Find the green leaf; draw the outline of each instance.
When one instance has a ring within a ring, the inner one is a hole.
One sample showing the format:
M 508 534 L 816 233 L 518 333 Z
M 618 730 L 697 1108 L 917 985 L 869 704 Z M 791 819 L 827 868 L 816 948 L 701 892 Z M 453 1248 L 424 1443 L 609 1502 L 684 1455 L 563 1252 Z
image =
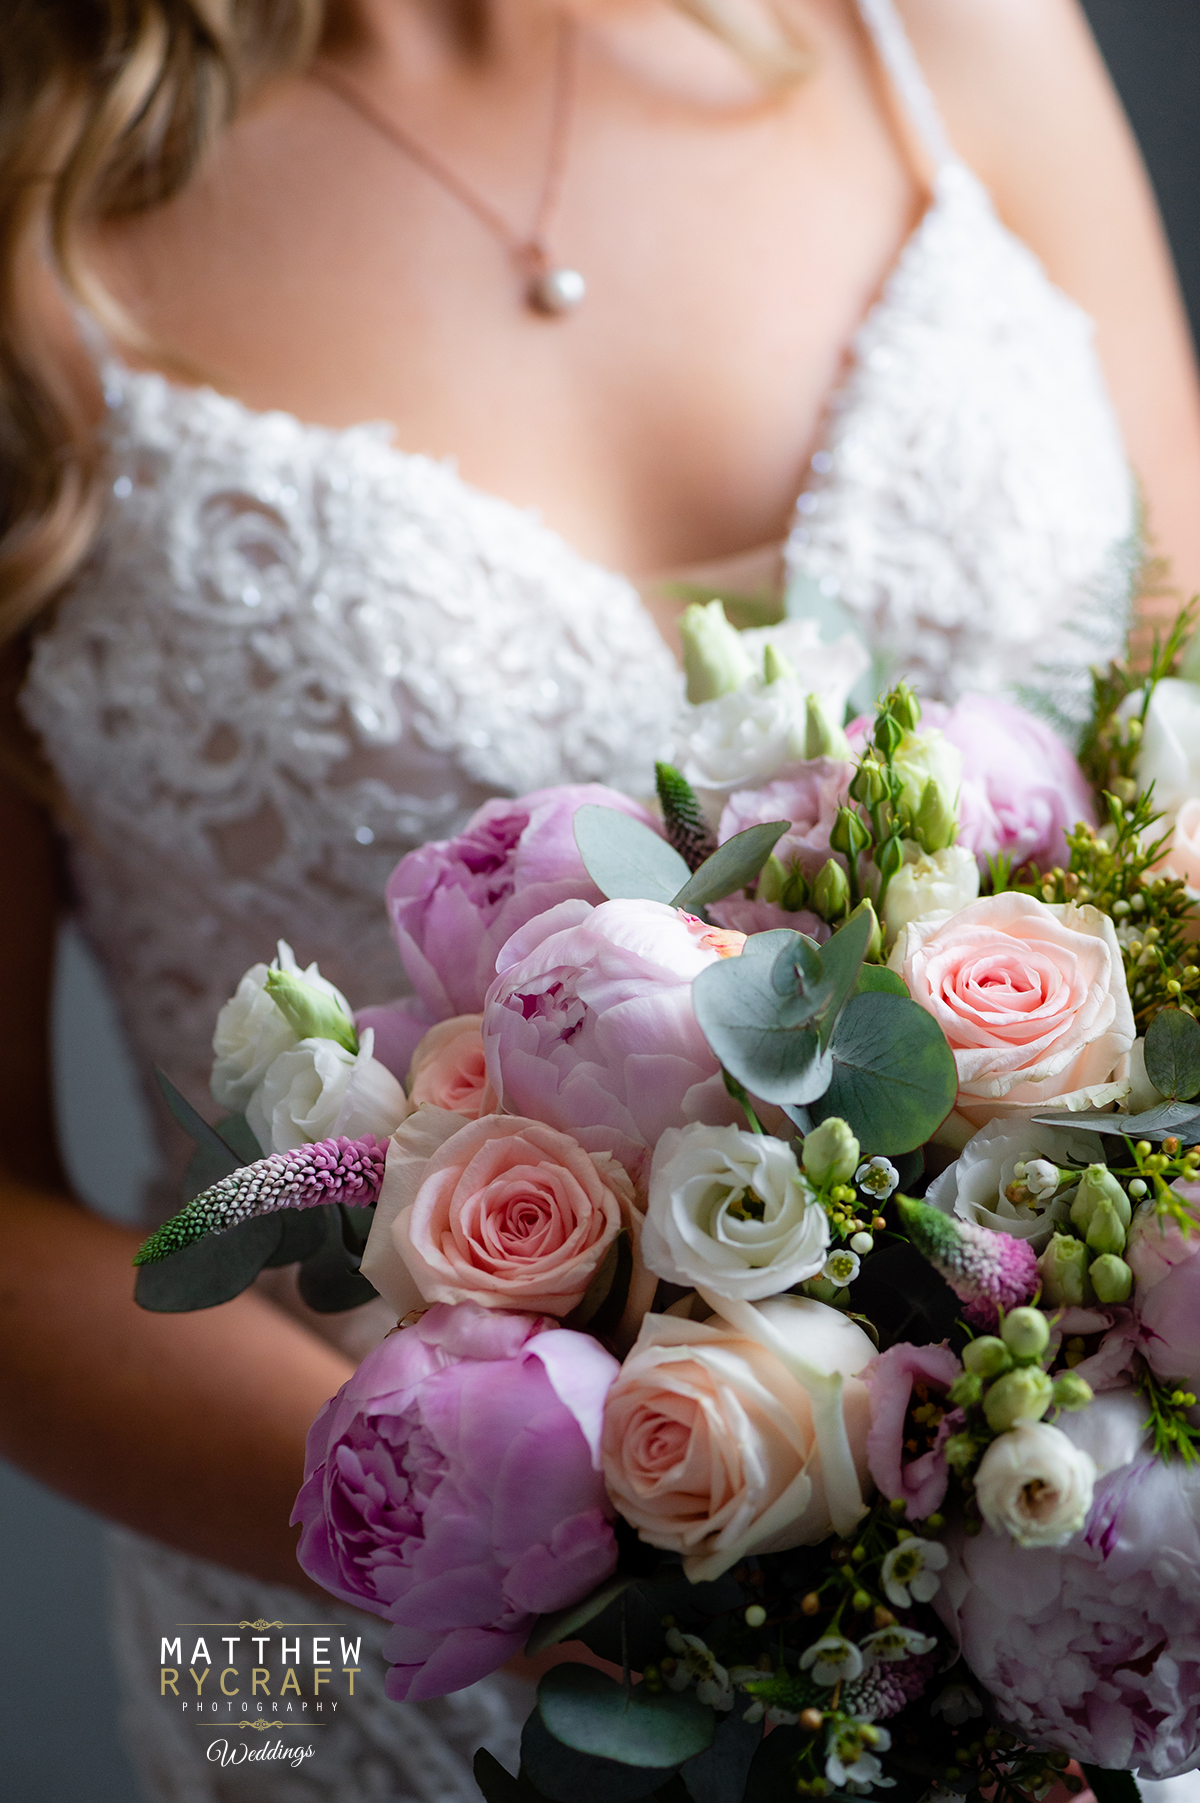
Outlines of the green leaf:
M 1080 1768 L 1098 1803 L 1140 1803 L 1141 1793 L 1135 1776 L 1131 1771 L 1106 1769 L 1080 1761 Z
M 515 1779 L 486 1748 L 480 1748 L 475 1755 L 472 1768 L 475 1780 L 486 1803 L 546 1803 L 524 1770 Z
M 177 1089 L 162 1069 L 155 1066 L 155 1076 L 160 1090 L 169 1109 L 177 1123 L 199 1147 L 206 1149 L 221 1177 L 262 1155 L 256 1145 L 252 1159 L 245 1159 L 233 1152 L 218 1130 L 210 1125 Z
M 748 885 L 757 878 L 779 839 L 791 828 L 787 820 L 758 824 L 731 837 L 706 859 L 673 898 L 673 905 L 691 910 L 725 898 Z
M 1178 1008 L 1164 1008 L 1153 1019 L 1145 1037 L 1145 1059 L 1147 1075 L 1154 1086 L 1164 1097 L 1187 1102 L 1200 1093 L 1200 1022 Z
M 576 811 L 573 824 L 576 843 L 588 874 L 608 899 L 645 899 L 670 904 L 689 881 L 690 873 L 684 858 L 648 826 L 619 810 L 587 803 Z
M 609 1759 L 601 1759 L 566 1746 L 550 1734 L 536 1709 L 524 1725 L 521 1740 L 521 1768 L 549 1803 L 637 1803 L 652 1796 L 665 1775 L 663 1767 L 639 1767 Z
M 143 1308 L 153 1312 L 188 1312 L 219 1305 L 239 1295 L 254 1279 L 278 1248 L 283 1230 L 281 1215 L 265 1215 L 247 1220 L 224 1233 L 208 1235 L 160 1261 L 138 1267 L 135 1288 L 135 1301 Z
M 218 1136 L 243 1164 L 256 1163 L 264 1154 L 244 1115 L 232 1114 L 219 1121 L 216 1126 Z
M 347 1247 L 342 1212 L 336 1205 L 327 1205 L 307 1212 L 324 1217 L 325 1231 L 318 1247 L 301 1266 L 298 1279 L 300 1298 L 317 1312 L 325 1314 L 344 1312 L 374 1298 L 377 1292 L 359 1270 L 360 1252 Z
M 855 987 L 855 995 L 875 992 L 907 996 L 908 992 L 904 983 L 898 975 L 885 966 L 864 964 L 859 972 Z
M 1160 1141 L 1168 1137 L 1177 1137 L 1190 1143 L 1200 1135 L 1200 1112 L 1193 1103 L 1166 1102 L 1139 1114 L 1127 1115 L 1105 1110 L 1064 1111 L 1032 1117 L 1033 1124 L 1076 1129 L 1107 1135 Z
M 952 1109 L 958 1087 L 954 1057 L 936 1020 L 911 999 L 883 992 L 868 992 L 852 998 L 839 1019 L 830 1046 L 834 1068 L 829 1085 L 812 1113 L 817 1117 L 841 1116 L 860 1140 L 864 1156 L 905 1153 L 926 1142 Z
M 821 1024 L 822 1045 L 828 1044 L 841 1010 L 854 990 L 874 926 L 873 916 L 866 909 L 847 920 L 820 949 L 819 954 L 823 975 L 830 989 Z
M 620 1683 L 588 1665 L 561 1664 L 545 1674 L 538 1687 L 538 1706 L 545 1726 L 564 1746 L 624 1765 L 670 1769 L 701 1752 L 712 1743 L 715 1729 L 714 1713 L 700 1704 L 692 1690 L 650 1692 L 644 1684 L 628 1690 Z
M 610 1606 L 631 1585 L 632 1579 L 618 1574 L 604 1581 L 586 1597 L 574 1605 L 539 1617 L 529 1636 L 524 1649 L 526 1655 L 531 1656 L 563 1641 L 575 1638 L 579 1630 Z
M 693 1803 L 742 1803 L 751 1766 L 763 1734 L 762 1723 L 747 1723 L 739 1711 L 738 1703 L 731 1712 L 719 1720 L 711 1747 L 683 1765 L 679 1774 Z
M 283 1210 L 273 1217 L 279 1221 L 281 1229 L 280 1241 L 276 1249 L 265 1262 L 266 1268 L 273 1268 L 306 1261 L 319 1251 L 326 1237 L 327 1227 L 322 1208 Z
M 783 929 L 752 936 L 742 957 L 717 961 L 699 973 L 692 990 L 695 1015 L 714 1053 L 733 1077 L 754 1095 L 768 1102 L 803 1104 L 823 1095 L 833 1069 L 828 1052 L 823 1050 L 814 1024 L 830 995 L 814 944 L 802 935 Z M 817 975 L 816 989 L 809 990 L 805 972 Z

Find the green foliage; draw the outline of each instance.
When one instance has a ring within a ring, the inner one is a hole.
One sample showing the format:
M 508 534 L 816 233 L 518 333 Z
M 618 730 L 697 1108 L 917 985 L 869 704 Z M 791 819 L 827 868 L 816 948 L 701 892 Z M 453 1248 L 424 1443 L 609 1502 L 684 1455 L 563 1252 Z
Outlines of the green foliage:
M 1152 1434 L 1155 1452 L 1166 1464 L 1179 1457 L 1185 1464 L 1193 1464 L 1200 1460 L 1200 1430 L 1193 1426 L 1188 1418 L 1197 1401 L 1195 1395 L 1184 1386 L 1160 1382 L 1140 1359 L 1134 1377 L 1134 1387 L 1150 1409 L 1144 1426 Z
M 694 873 L 672 900 L 672 905 L 693 911 L 720 900 L 753 883 L 771 855 L 778 840 L 789 830 L 790 822 L 784 820 L 758 824 L 733 836 L 718 848 Z
M 589 804 L 579 808 L 574 815 L 574 836 L 586 869 L 603 894 L 610 899 L 644 899 L 669 904 L 693 875 L 685 861 L 661 835 L 620 810 Z
M 1161 1094 L 1173 1100 L 1189 1101 L 1200 1092 L 1200 1025 L 1194 1016 L 1173 1007 L 1162 1009 L 1151 1022 L 1145 1037 L 1145 1062 L 1148 1077 Z
M 672 1769 L 706 1749 L 714 1740 L 714 1713 L 699 1702 L 693 1691 L 656 1689 L 647 1684 L 625 1685 L 590 1666 L 563 1663 L 547 1672 L 538 1686 L 538 1709 L 547 1731 L 564 1746 L 627 1766 Z
M 1194 601 L 1180 612 L 1164 640 L 1156 632 L 1147 668 L 1138 670 L 1125 658 L 1093 671 L 1093 705 L 1091 719 L 1080 748 L 1079 762 L 1097 791 L 1115 794 L 1128 802 L 1136 792 L 1134 769 L 1153 690 L 1159 681 L 1175 674 L 1188 641 L 1195 629 L 1200 602 Z M 1142 689 L 1142 704 L 1132 720 L 1121 720 L 1121 711 L 1128 699 Z
M 814 1117 L 841 1116 L 858 1137 L 864 1156 L 910 1152 L 926 1142 L 952 1109 L 957 1088 L 955 1059 L 936 1020 L 907 996 L 870 992 L 854 997 L 836 1023 L 831 1042 L 833 1069 L 828 1088 L 813 1109 Z
M 1141 1794 L 1134 1773 L 1122 1770 L 1109 1770 L 1081 1762 L 1080 1768 L 1098 1803 L 1140 1803 Z
M 626 1591 L 632 1581 L 629 1576 L 618 1574 L 605 1580 L 586 1597 L 577 1603 L 561 1610 L 539 1617 L 525 1645 L 525 1653 L 531 1656 L 565 1640 L 576 1638 L 580 1630 L 602 1613 Z

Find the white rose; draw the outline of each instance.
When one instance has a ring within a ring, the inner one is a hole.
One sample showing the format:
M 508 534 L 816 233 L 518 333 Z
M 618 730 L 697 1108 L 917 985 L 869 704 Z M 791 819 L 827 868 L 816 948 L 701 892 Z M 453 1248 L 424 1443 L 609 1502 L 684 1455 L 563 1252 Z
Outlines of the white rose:
M 1060 1429 L 1042 1422 L 1021 1422 L 994 1440 L 982 1459 L 975 1477 L 976 1498 L 985 1523 L 996 1533 L 1004 1533 L 1026 1548 L 1062 1546 L 1083 1527 L 1091 1506 L 1097 1471 L 1092 1455 L 1074 1444 Z
M 276 1057 L 297 1044 L 297 1035 L 265 989 L 271 967 L 259 962 L 244 974 L 233 997 L 220 1009 L 213 1038 L 215 1061 L 211 1077 L 211 1091 L 217 1104 L 234 1112 L 243 1112 Z M 342 993 L 320 975 L 316 962 L 301 971 L 290 946 L 280 940 L 274 968 L 289 972 L 330 997 L 352 1019 L 350 1007 Z
M 1153 782 L 1155 807 L 1172 816 L 1185 801 L 1200 795 L 1200 687 L 1190 681 L 1166 678 L 1157 685 L 1149 706 L 1135 769 L 1138 785 L 1145 790 Z M 1143 691 L 1139 691 L 1122 707 L 1124 717 L 1140 713 Z
M 893 766 L 904 782 L 904 802 L 913 813 L 917 811 L 928 780 L 935 780 L 948 806 L 955 807 L 962 780 L 962 754 L 939 729 L 926 729 L 904 734 L 893 760 Z
M 390 1071 L 373 1057 L 374 1033 L 369 1029 L 362 1034 L 357 1056 L 329 1039 L 307 1039 L 282 1052 L 271 1065 L 247 1106 L 246 1118 L 265 1154 L 280 1152 L 340 1135 L 355 1139 L 369 1133 L 388 1137 L 408 1115 L 409 1105 L 403 1089 Z
M 892 943 L 909 923 L 933 912 L 956 913 L 979 897 L 979 870 L 974 854 L 958 845 L 926 855 L 914 841 L 904 841 L 904 864 L 892 879 L 885 898 L 883 923 L 888 942 Z
M 828 1222 L 790 1148 L 777 1139 L 727 1126 L 717 1128 L 697 1123 L 663 1132 L 654 1154 L 641 1253 L 650 1270 L 671 1283 L 687 1286 L 704 1283 L 718 1296 L 756 1300 L 782 1292 L 822 1271 L 829 1241 Z
M 1010 1186 L 1016 1186 L 1016 1165 L 1044 1159 L 1061 1168 L 1092 1163 L 1096 1155 L 1096 1137 L 1083 1132 L 1034 1126 L 1019 1117 L 992 1121 L 969 1140 L 959 1157 L 929 1185 L 926 1200 L 933 1206 L 994 1231 L 1029 1240 L 1037 1251 L 1043 1250 L 1059 1222 L 1067 1217 L 1074 1191 L 1063 1187 L 1054 1198 L 1013 1202 L 1005 1195 Z

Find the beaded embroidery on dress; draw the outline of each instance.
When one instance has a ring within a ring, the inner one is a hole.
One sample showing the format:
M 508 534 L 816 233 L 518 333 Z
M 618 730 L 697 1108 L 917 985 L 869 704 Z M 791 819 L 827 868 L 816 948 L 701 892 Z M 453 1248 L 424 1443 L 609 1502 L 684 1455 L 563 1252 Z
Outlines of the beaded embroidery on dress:
M 99 548 L 36 645 L 23 700 L 72 808 L 67 837 L 83 927 L 107 971 L 134 1050 L 145 1070 L 160 1062 L 197 1101 L 206 1093 L 211 1029 L 220 1004 L 278 931 L 361 1005 L 403 987 L 380 899 L 390 867 L 419 841 L 451 834 L 487 795 L 590 779 L 646 794 L 680 680 L 632 586 L 581 558 L 532 515 L 468 487 L 449 466 L 393 449 L 386 425 L 330 432 L 107 362 L 112 502 Z M 889 0 L 859 0 L 864 18 L 940 169 L 934 200 L 859 336 L 789 542 L 790 607 L 820 616 L 827 638 L 855 623 L 889 673 L 908 672 L 931 698 L 1030 685 L 1069 719 L 1076 714 L 1087 663 L 1121 644 L 1136 520 L 1133 486 L 1084 318 L 999 222 L 981 185 L 951 154 Z M 473 1687 L 469 1709 L 389 1704 L 372 1684 L 338 1729 L 338 1755 L 295 1778 L 237 1773 L 242 1803 L 470 1803 L 469 1757 L 504 1713 L 504 1678 Z M 175 1619 L 308 1618 L 314 1605 L 120 1534 L 118 1648 L 138 1744 L 158 1737 L 156 1635 Z M 184 1757 L 144 1761 L 151 1796 L 224 1803 L 219 1770 Z

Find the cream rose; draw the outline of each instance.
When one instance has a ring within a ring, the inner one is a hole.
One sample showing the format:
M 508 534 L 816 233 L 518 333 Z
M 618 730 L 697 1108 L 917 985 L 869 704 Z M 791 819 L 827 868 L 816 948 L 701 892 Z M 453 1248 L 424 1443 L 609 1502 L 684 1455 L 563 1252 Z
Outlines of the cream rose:
M 569 1135 L 528 1119 L 492 1115 L 473 1121 L 427 1105 L 418 1109 L 390 1144 L 383 1187 L 361 1268 L 380 1292 L 402 1314 L 415 1303 L 463 1303 L 564 1317 L 579 1305 L 622 1228 L 630 1231 L 636 1254 L 641 1228 L 633 1187 L 622 1166 L 607 1153 L 588 1153 Z M 638 1268 L 630 1298 L 644 1313 L 656 1286 Z
M 955 915 L 932 915 L 907 925 L 889 959 L 915 1000 L 936 1018 L 955 1054 L 959 1085 L 956 1112 L 967 1133 L 995 1118 L 1026 1113 L 1088 1093 L 1091 1101 L 1113 1100 L 1128 1090 L 1128 1080 L 1112 1085 L 1115 1068 L 1134 1043 L 1135 1031 L 1119 946 L 1111 920 L 1092 907 L 1047 904 L 1019 893 L 1008 892 L 979 900 Z
M 868 1391 L 857 1375 L 875 1354 L 873 1344 L 846 1316 L 808 1299 L 780 1298 L 762 1305 L 734 1304 L 739 1326 L 718 1317 L 704 1324 L 650 1314 L 607 1399 L 602 1449 L 606 1485 L 617 1509 L 649 1544 L 683 1554 L 685 1572 L 695 1582 L 715 1579 L 746 1555 L 818 1543 L 833 1530 L 850 1533 L 863 1512 L 862 1489 L 867 1480 L 866 1439 L 870 1424 Z
M 644 1261 L 657 1275 L 676 1285 L 706 1284 L 718 1296 L 756 1300 L 779 1293 L 822 1271 L 829 1241 L 828 1222 L 790 1148 L 778 1139 L 729 1126 L 711 1127 L 698 1123 L 663 1132 L 654 1154 L 642 1244 Z
M 264 1153 L 282 1152 L 339 1135 L 356 1138 L 368 1133 L 388 1137 L 405 1118 L 410 1108 L 403 1089 L 391 1072 L 373 1057 L 374 1034 L 369 1028 L 362 1034 L 357 1055 L 331 1040 L 320 1038 L 303 1039 L 274 1059 L 246 1108 L 246 1118 Z
M 481 1013 L 452 1017 L 433 1026 L 416 1045 L 409 1069 L 409 1098 L 415 1107 L 426 1103 L 471 1120 L 496 1111 L 497 1100 L 486 1074 Z
M 1061 1430 L 1047 1423 L 1022 1421 L 991 1443 L 975 1475 L 975 1494 L 983 1519 L 994 1532 L 1005 1533 L 1025 1548 L 1063 1546 L 1084 1525 L 1092 1502 L 1097 1469 L 1091 1454 L 1073 1444 Z
M 979 871 L 975 856 L 963 846 L 952 846 L 932 854 L 924 854 L 913 841 L 905 841 L 904 863 L 890 882 L 885 899 L 883 925 L 889 943 L 893 942 L 909 923 L 934 912 L 957 913 L 977 899 L 979 891 Z

